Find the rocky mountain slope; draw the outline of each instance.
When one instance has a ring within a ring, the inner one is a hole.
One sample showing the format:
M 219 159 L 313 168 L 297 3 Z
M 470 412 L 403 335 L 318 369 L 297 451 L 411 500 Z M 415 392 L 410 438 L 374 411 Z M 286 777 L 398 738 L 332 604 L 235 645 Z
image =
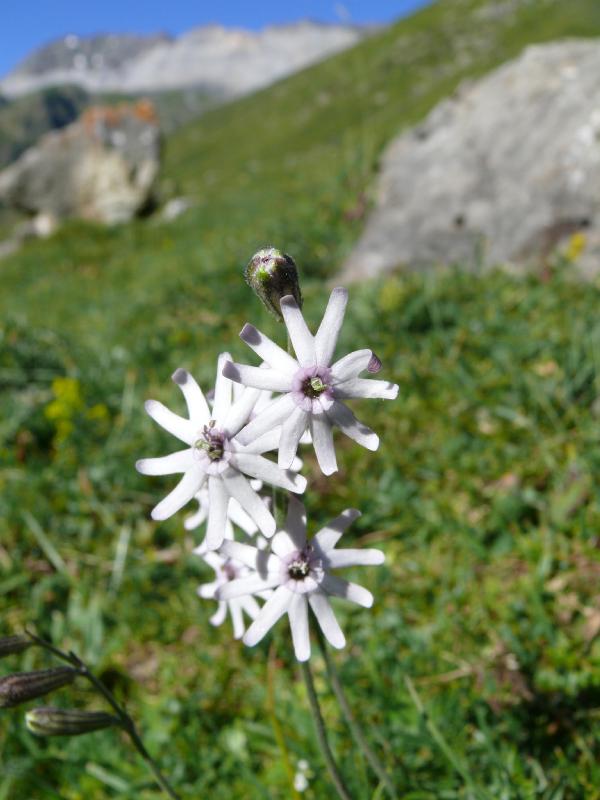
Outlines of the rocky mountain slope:
M 600 241 L 600 40 L 554 43 L 528 48 L 521 56 L 472 85 L 464 85 L 457 94 L 434 109 L 424 123 L 401 135 L 386 150 L 376 192 L 376 207 L 357 246 L 346 263 L 345 275 L 354 278 L 370 277 L 397 267 L 416 268 L 442 262 L 475 266 L 540 261 L 577 232 L 584 233 L 586 249 L 582 255 L 583 266 L 597 272 Z
M 257 89 L 358 42 L 365 34 L 365 29 L 343 25 L 326 25 L 305 21 L 289 25 L 269 27 L 257 33 L 214 25 L 197 28 L 177 38 L 164 36 L 144 37 L 112 35 L 85 38 L 69 35 L 35 52 L 0 82 L 0 93 L 13 98 L 49 85 L 73 84 L 92 92 L 113 92 L 134 93 L 190 87 L 200 87 L 229 98 Z

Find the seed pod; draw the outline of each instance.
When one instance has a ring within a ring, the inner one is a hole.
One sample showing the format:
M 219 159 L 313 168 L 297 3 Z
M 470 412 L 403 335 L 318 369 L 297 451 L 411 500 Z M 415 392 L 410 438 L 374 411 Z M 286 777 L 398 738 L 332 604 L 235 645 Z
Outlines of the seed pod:
M 27 712 L 25 716 L 26 726 L 31 733 L 40 736 L 72 736 L 85 734 L 113 726 L 117 726 L 121 724 L 118 718 L 105 712 L 64 709 L 52 707 L 40 707 Z
M 292 295 L 301 309 L 302 299 L 297 270 L 294 260 L 288 255 L 275 248 L 267 248 L 259 251 L 254 255 L 245 269 L 244 276 L 246 281 L 266 307 L 279 321 L 283 321 L 280 305 L 281 298 L 287 295 Z
M 13 707 L 46 694 L 73 682 L 79 673 L 75 668 L 65 666 L 51 669 L 28 672 L 15 673 L 0 679 L 0 708 L 6 708 Z
M 32 645 L 32 641 L 27 637 L 20 635 L 14 635 L 12 636 L 4 637 L 0 638 L 0 658 L 13 654 L 17 654 L 22 652 Z

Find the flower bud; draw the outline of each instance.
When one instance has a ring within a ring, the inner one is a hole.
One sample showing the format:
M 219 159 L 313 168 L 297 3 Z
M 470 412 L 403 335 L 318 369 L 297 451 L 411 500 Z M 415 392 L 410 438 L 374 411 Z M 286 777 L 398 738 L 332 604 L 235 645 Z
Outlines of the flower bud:
M 32 641 L 28 638 L 21 635 L 14 635 L 12 636 L 4 637 L 0 638 L 0 658 L 13 654 L 17 654 L 22 652 L 32 645 Z
M 28 672 L 15 673 L 0 679 L 0 708 L 6 708 L 13 707 L 46 694 L 73 682 L 79 673 L 75 668 L 65 666 L 51 669 Z
M 31 733 L 40 736 L 69 736 L 80 735 L 103 729 L 108 727 L 120 725 L 119 719 L 113 715 L 103 712 L 65 709 L 50 707 L 40 707 L 27 712 L 25 716 L 26 726 Z
M 244 276 L 246 281 L 267 308 L 279 321 L 283 321 L 280 305 L 281 298 L 287 295 L 292 295 L 301 309 L 302 299 L 296 265 L 291 257 L 275 248 L 268 248 L 257 251 L 245 269 Z

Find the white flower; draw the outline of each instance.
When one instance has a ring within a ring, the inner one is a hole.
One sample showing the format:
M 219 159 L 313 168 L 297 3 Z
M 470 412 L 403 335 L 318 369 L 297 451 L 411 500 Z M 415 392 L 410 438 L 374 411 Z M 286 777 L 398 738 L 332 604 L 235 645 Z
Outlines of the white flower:
M 268 369 L 230 363 L 225 364 L 224 375 L 247 386 L 283 393 L 239 432 L 238 441 L 247 443 L 277 426 L 282 425 L 277 464 L 287 470 L 294 459 L 300 439 L 309 427 L 318 462 L 323 473 L 328 475 L 338 470 L 331 428 L 338 426 L 345 434 L 364 447 L 375 451 L 379 445 L 379 438 L 373 431 L 359 421 L 342 401 L 353 398 L 371 398 L 394 399 L 398 393 L 398 386 L 387 381 L 362 379 L 358 377 L 362 371 L 377 372 L 382 364 L 370 349 L 354 351 L 332 364 L 333 355 L 347 304 L 347 290 L 336 287 L 332 292 L 321 324 L 315 336 L 311 334 L 293 296 L 286 296 L 281 301 L 281 310 L 297 359 L 290 355 L 251 325 L 246 324 L 239 335 L 268 365 Z
M 374 565 L 383 563 L 384 555 L 380 550 L 334 549 L 343 532 L 361 512 L 349 508 L 319 531 L 309 543 L 306 537 L 306 516 L 303 503 L 290 496 L 285 529 L 277 533 L 272 541 L 271 552 L 260 550 L 249 545 L 227 540 L 222 544 L 221 553 L 245 564 L 253 570 L 251 574 L 223 585 L 216 592 L 217 599 L 225 600 L 275 589 L 244 636 L 244 641 L 249 647 L 257 644 L 284 613 L 288 613 L 296 658 L 302 662 L 310 658 L 310 642 L 308 624 L 308 605 L 310 605 L 325 636 L 333 647 L 342 648 L 345 644 L 345 638 L 330 605 L 329 596 L 342 597 L 365 607 L 370 607 L 374 601 L 371 593 L 363 587 L 330 574 L 328 570 L 357 565 Z
M 238 432 L 248 421 L 260 393 L 255 390 L 246 390 L 236 402 L 232 401 L 232 382 L 222 375 L 226 362 L 232 358 L 226 353 L 219 355 L 213 408 L 211 412 L 201 389 L 189 373 L 179 368 L 172 376 L 184 395 L 189 415 L 186 419 L 172 412 L 158 401 L 148 400 L 145 405 L 148 414 L 161 426 L 186 444 L 184 449 L 160 458 L 141 459 L 135 466 L 142 474 L 153 475 L 184 473 L 178 485 L 152 510 L 152 518 L 162 521 L 173 515 L 195 496 L 206 483 L 208 487 L 209 505 L 206 545 L 210 551 L 220 546 L 225 534 L 229 497 L 235 498 L 265 536 L 272 536 L 276 527 L 274 518 L 268 508 L 250 484 L 248 476 L 294 492 L 303 492 L 307 481 L 301 476 L 280 469 L 261 454 L 276 448 L 279 435 L 277 430 L 266 431 L 263 435 L 246 438 L 243 444 L 237 438 Z
M 250 516 L 243 510 L 238 501 L 231 497 L 227 508 L 227 514 L 225 524 L 225 539 L 234 539 L 234 534 L 233 525 L 240 527 L 248 536 L 252 536 L 257 532 L 258 528 Z M 198 501 L 199 509 L 184 520 L 184 526 L 186 530 L 193 530 L 197 528 L 207 520 L 209 516 L 209 493 L 208 488 L 205 484 L 196 495 L 195 498 Z M 262 485 L 261 481 L 254 481 L 249 482 L 254 490 L 259 491 Z
M 215 570 L 215 581 L 198 586 L 197 594 L 204 599 L 216 599 L 216 593 L 219 588 L 231 581 L 247 576 L 251 572 L 247 567 L 234 559 L 224 557 L 215 552 L 209 552 L 202 555 L 205 562 Z M 229 610 L 233 626 L 235 639 L 240 639 L 244 635 L 245 627 L 243 616 L 245 612 L 253 621 L 257 617 L 260 611 L 260 606 L 253 596 L 248 595 L 227 600 L 218 600 L 218 609 L 209 619 L 211 625 L 218 626 L 223 623 Z M 272 592 L 266 592 L 261 595 L 265 599 L 270 596 Z

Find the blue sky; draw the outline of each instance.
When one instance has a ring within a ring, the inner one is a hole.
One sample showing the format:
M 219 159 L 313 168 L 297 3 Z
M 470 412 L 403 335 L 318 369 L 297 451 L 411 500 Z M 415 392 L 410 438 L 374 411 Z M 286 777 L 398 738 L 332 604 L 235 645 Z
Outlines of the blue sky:
M 70 33 L 81 35 L 111 32 L 151 33 L 162 32 L 178 34 L 196 26 L 215 22 L 230 26 L 258 29 L 270 24 L 289 22 L 304 18 L 328 22 L 336 22 L 343 18 L 355 23 L 376 22 L 388 22 L 426 4 L 428 0 L 349 0 L 326 2 L 314 0 L 264 0 L 260 3 L 237 0 L 221 0 L 217 4 L 188 0 L 64 0 L 36 0 L 32 3 L 21 0 L 7 0 L 2 12 L 2 26 L 0 32 L 0 77 L 8 72 L 33 50 L 49 41 Z

